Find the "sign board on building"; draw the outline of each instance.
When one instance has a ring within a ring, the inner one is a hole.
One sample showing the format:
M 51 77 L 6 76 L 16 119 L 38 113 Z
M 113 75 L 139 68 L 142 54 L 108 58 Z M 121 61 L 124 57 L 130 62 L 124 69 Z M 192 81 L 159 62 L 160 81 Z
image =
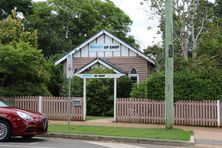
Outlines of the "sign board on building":
M 92 52 L 107 51 L 120 51 L 120 45 L 118 44 L 93 44 L 89 45 L 89 51 Z
M 124 75 L 125 74 L 76 74 L 74 75 L 82 78 L 118 78 Z

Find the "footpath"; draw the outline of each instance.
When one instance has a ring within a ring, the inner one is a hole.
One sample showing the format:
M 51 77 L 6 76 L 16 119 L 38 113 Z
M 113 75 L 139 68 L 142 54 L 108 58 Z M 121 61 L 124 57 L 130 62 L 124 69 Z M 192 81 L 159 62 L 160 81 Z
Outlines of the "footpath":
M 173 141 L 167 141 L 155 140 L 147 141 L 147 143 L 156 144 L 163 144 L 170 145 L 170 144 L 178 146 L 201 148 L 222 148 L 222 128 L 214 127 L 204 127 L 186 126 L 174 126 L 175 128 L 179 128 L 187 131 L 191 131 L 191 129 L 194 133 L 194 138 L 193 140 L 191 139 L 191 143 L 195 141 L 195 145 L 193 144 L 182 143 L 178 143 Z M 166 126 L 159 124 L 146 124 L 126 123 L 120 123 L 112 122 L 112 118 L 108 119 L 103 119 L 84 121 L 71 121 L 70 124 L 73 125 L 82 125 L 101 126 L 119 127 L 123 127 L 142 128 L 163 128 Z M 50 119 L 49 124 L 62 124 L 67 125 L 67 121 L 61 121 L 51 120 Z M 56 135 L 66 138 L 71 138 L 86 139 L 90 137 L 79 137 L 74 136 L 72 137 L 64 135 Z M 122 140 L 122 142 L 129 142 L 126 140 Z M 47 136 L 56 136 L 53 134 L 49 135 Z M 98 140 L 101 138 L 94 138 Z M 92 138 L 91 138 L 92 141 L 94 139 Z M 101 140 L 105 140 L 107 139 L 103 139 Z M 138 141 L 136 142 L 140 142 L 142 141 Z M 112 140 L 115 141 L 115 139 Z

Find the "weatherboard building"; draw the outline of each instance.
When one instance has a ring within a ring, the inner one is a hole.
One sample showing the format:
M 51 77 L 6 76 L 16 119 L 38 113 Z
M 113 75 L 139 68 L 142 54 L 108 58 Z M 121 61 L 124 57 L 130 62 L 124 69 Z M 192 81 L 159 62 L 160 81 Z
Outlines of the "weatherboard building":
M 153 60 L 148 57 L 138 50 L 132 47 L 118 38 L 107 31 L 106 30 L 102 30 L 82 44 L 77 47 L 57 61 L 55 64 L 64 64 L 64 71 L 68 74 L 67 70 L 72 69 L 72 74 L 78 74 L 85 73 L 93 67 L 98 67 L 111 69 L 117 74 L 124 74 L 128 76 L 132 81 L 137 83 L 142 82 L 147 79 L 150 75 L 153 68 L 155 64 Z

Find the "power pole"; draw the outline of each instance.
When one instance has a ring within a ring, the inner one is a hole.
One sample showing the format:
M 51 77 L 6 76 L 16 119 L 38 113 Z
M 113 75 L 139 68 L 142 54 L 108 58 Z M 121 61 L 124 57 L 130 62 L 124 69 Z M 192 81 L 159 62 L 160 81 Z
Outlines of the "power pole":
M 173 0 L 165 0 L 165 128 L 167 129 L 171 129 L 173 128 L 174 120 L 174 114 L 173 95 Z

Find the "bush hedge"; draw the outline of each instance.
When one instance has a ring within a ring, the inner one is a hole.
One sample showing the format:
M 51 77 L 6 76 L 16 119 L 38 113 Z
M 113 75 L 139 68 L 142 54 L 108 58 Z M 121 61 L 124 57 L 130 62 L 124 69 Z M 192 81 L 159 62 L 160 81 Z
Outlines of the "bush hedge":
M 198 100 L 208 100 L 221 99 L 222 97 L 222 78 L 220 73 L 214 72 L 207 75 L 204 73 L 194 73 L 182 71 L 178 72 L 174 72 L 174 100 Z M 131 97 L 138 98 L 144 97 L 150 99 L 156 99 L 163 100 L 165 97 L 165 75 L 163 71 L 159 72 L 157 72 L 153 74 L 152 75 L 144 84 L 139 84 L 136 86 L 132 87 Z

